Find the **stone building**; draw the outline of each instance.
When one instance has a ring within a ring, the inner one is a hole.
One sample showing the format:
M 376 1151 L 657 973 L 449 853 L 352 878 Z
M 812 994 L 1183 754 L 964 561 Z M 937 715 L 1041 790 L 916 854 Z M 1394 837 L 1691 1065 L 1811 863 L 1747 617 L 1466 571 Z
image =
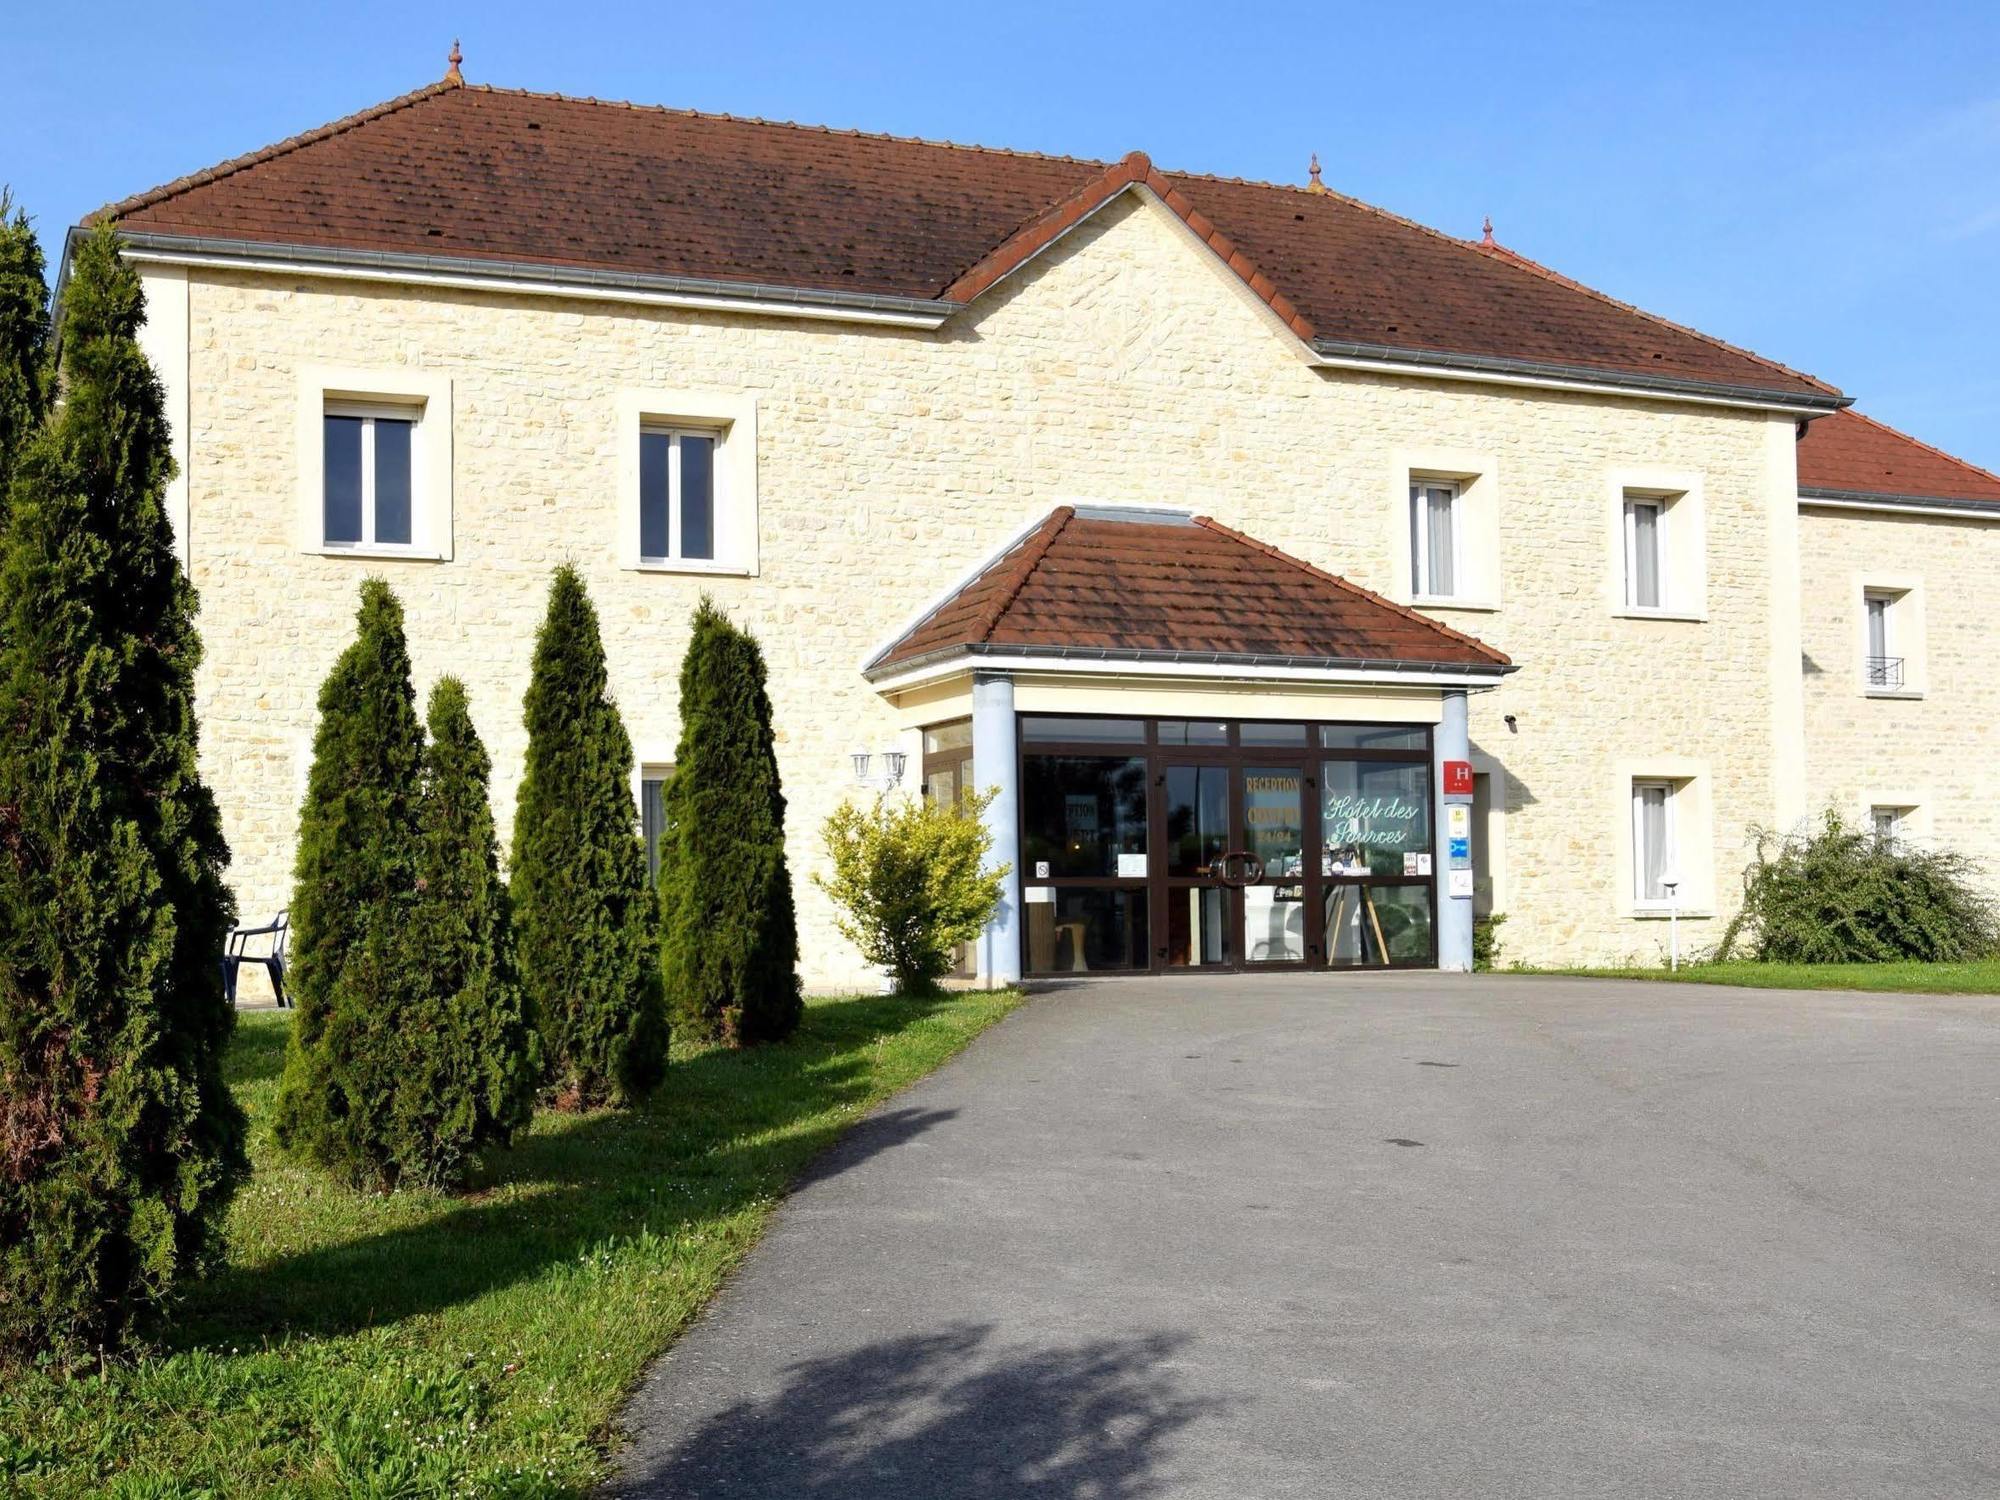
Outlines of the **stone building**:
M 109 207 L 147 284 L 149 351 L 165 383 L 181 467 L 170 501 L 203 611 L 202 754 L 223 806 L 246 916 L 284 906 L 319 681 L 347 640 L 361 578 L 385 575 L 405 602 L 419 681 L 461 675 L 491 749 L 503 831 L 523 762 L 521 698 L 550 569 L 574 561 L 601 609 L 613 680 L 636 747 L 635 815 L 650 838 L 677 737 L 675 673 L 701 593 L 759 636 L 770 660 L 808 983 L 829 988 L 868 980 L 812 885 L 821 820 L 848 796 L 998 787 L 988 818 L 1013 873 L 1001 915 L 970 960 L 983 972 L 1466 964 L 1474 910 L 1505 912 L 1504 956 L 1542 964 L 1656 957 L 1670 911 L 1697 946 L 1730 914 L 1754 829 L 1791 826 L 1826 806 L 1990 859 L 1996 852 L 1982 584 L 1995 573 L 2000 481 L 1853 415 L 1833 386 L 1602 296 L 1485 239 L 1450 238 L 1324 189 L 1164 172 L 1139 153 L 1105 164 L 473 86 L 446 81 Z

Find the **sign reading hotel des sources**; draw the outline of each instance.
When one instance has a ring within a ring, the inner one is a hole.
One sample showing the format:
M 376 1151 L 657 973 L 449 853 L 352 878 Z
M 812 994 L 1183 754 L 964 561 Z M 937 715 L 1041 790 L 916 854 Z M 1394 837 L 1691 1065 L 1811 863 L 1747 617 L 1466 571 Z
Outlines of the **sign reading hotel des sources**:
M 1424 842 L 1423 803 L 1401 795 L 1374 796 L 1346 793 L 1328 796 L 1323 817 L 1326 841 L 1330 844 L 1353 844 L 1395 849 Z

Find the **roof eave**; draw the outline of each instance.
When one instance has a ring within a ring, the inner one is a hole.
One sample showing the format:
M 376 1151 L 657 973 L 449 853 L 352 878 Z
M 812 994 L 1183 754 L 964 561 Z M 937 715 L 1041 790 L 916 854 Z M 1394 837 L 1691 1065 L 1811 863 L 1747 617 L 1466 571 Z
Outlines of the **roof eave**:
M 1853 398 L 1835 391 L 1789 390 L 1618 371 L 1589 366 L 1314 337 L 1310 344 L 1319 364 L 1328 367 L 1575 390 L 1664 400 L 1821 414 L 1851 406 Z
M 912 657 L 868 665 L 862 674 L 882 690 L 908 688 L 968 668 L 1020 665 L 1029 670 L 1094 671 L 1123 666 L 1157 675 L 1193 669 L 1337 682 L 1391 682 L 1406 686 L 1492 686 L 1519 668 L 1516 663 L 1435 662 L 1394 659 L 1319 657 L 1265 653 L 1243 653 L 967 642 L 943 647 Z
M 773 316 L 857 322 L 934 331 L 960 310 L 960 304 L 906 296 L 651 273 L 613 271 L 538 262 L 350 248 L 167 233 L 122 227 L 118 231 L 129 260 L 253 270 L 265 269 L 353 279 L 404 282 L 698 308 Z M 70 231 L 57 284 L 60 293 L 75 236 L 90 231 L 80 226 Z

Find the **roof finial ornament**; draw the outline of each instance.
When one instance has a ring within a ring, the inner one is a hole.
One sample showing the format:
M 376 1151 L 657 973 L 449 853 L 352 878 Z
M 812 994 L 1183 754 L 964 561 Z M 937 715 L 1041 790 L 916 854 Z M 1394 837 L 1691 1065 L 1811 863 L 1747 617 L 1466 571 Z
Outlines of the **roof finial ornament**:
M 451 50 L 448 56 L 448 68 L 443 80 L 446 84 L 462 85 L 464 81 L 460 68 L 463 59 L 458 38 L 454 38 Z
M 1494 226 L 1489 214 L 1484 219 L 1482 245 L 1488 247 L 1497 247 L 1497 243 L 1494 237 Z
M 1328 191 L 1321 179 L 1322 168 L 1316 151 L 1311 154 L 1309 166 L 1309 182 L 1307 186 L 1308 191 L 1319 193 L 1324 193 Z

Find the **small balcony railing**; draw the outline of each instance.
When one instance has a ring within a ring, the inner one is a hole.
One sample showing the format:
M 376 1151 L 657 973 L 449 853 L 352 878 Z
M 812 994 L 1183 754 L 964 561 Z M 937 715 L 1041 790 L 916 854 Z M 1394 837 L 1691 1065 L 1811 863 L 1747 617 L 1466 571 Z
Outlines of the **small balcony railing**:
M 1867 685 L 1874 688 L 1899 689 L 1904 686 L 1904 657 L 1869 656 L 1865 663 Z

